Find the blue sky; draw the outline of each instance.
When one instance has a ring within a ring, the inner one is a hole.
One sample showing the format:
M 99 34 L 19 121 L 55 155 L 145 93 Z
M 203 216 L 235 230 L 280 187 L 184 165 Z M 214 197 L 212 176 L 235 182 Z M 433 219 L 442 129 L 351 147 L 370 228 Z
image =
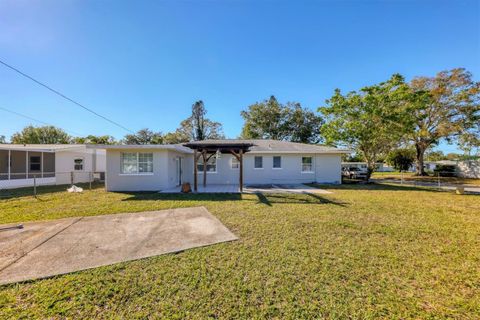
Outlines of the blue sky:
M 133 130 L 146 127 L 163 132 L 174 130 L 180 121 L 189 116 L 191 104 L 200 98 L 204 101 L 211 119 L 222 122 L 228 137 L 237 137 L 243 122 L 239 113 L 249 105 L 274 95 L 281 101 L 298 101 L 304 106 L 314 109 L 323 104 L 336 87 L 346 91 L 385 80 L 393 73 L 399 72 L 409 79 L 417 75 L 433 75 L 439 71 L 456 67 L 466 67 L 478 81 L 480 73 L 480 1 L 198 1 L 45 1 L 0 0 L 0 58 L 68 95 L 96 111 Z M 121 139 L 126 132 L 64 100 L 0 65 L 0 105 L 79 134 L 109 134 Z M 0 134 L 8 136 L 33 122 L 0 110 Z M 442 145 L 442 150 L 451 151 L 454 147 Z

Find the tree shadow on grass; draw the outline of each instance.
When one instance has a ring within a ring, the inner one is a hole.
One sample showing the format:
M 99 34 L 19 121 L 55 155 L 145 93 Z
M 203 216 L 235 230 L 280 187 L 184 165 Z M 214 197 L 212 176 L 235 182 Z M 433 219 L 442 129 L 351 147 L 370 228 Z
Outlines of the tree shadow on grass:
M 256 204 L 263 204 L 271 207 L 273 203 L 296 204 L 332 204 L 342 206 L 346 205 L 343 203 L 331 200 L 315 194 L 307 193 L 303 194 L 275 193 L 270 194 L 260 193 L 255 193 L 257 199 L 246 197 L 249 194 L 229 193 L 202 193 L 196 194 L 192 193 L 188 194 L 177 193 L 167 194 L 155 192 L 122 192 L 122 194 L 126 194 L 130 196 L 121 201 L 157 201 L 161 200 L 172 201 L 207 202 L 224 201 L 255 201 Z
M 436 193 L 443 192 L 449 192 L 449 190 L 439 189 L 435 187 L 421 186 L 404 185 L 400 185 L 377 183 L 364 183 L 360 184 L 341 184 L 337 185 L 307 184 L 312 187 L 319 188 L 329 190 L 351 190 L 374 191 L 413 191 L 432 192 Z
M 270 194 L 260 193 L 255 193 L 258 199 L 258 203 L 264 204 L 268 206 L 272 206 L 272 203 L 277 203 L 300 204 L 330 204 L 345 207 L 347 203 L 332 200 L 313 193 L 274 193 Z

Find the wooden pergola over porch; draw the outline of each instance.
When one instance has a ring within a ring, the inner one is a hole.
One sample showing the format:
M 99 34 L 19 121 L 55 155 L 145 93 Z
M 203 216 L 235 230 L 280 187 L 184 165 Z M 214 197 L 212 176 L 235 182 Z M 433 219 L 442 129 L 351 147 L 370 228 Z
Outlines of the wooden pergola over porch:
M 239 184 L 240 192 L 243 192 L 243 154 L 249 151 L 254 144 L 250 143 L 230 141 L 226 140 L 212 141 L 207 140 L 205 141 L 197 141 L 184 144 L 184 146 L 194 150 L 194 191 L 198 192 L 198 172 L 197 163 L 201 156 L 203 164 L 203 186 L 206 187 L 206 181 L 207 173 L 206 169 L 208 160 L 218 153 L 225 154 L 232 154 L 239 162 Z

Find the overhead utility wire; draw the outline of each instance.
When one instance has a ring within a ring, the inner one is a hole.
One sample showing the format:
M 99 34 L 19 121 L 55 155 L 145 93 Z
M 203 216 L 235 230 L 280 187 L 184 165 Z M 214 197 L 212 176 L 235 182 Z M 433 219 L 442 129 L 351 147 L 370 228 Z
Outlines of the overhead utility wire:
M 14 71 L 31 80 L 63 98 L 71 102 L 93 114 L 127 131 L 131 133 L 135 133 L 133 131 L 114 121 L 102 115 L 83 105 L 79 103 L 58 91 L 41 82 L 26 74 L 12 66 L 0 60 L 0 63 Z
M 45 122 L 34 118 L 17 112 L 0 106 L 0 109 L 5 111 L 16 115 L 33 121 L 49 126 L 52 124 L 50 124 Z M 81 134 L 70 130 L 62 129 L 64 130 L 78 136 L 84 136 Z

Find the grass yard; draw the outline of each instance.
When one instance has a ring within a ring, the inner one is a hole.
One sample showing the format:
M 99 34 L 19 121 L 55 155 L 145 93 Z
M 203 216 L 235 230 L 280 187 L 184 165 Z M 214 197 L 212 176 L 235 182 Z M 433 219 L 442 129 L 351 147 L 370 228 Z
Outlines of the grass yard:
M 403 173 L 403 178 L 405 181 L 416 182 L 414 181 L 425 182 L 430 182 L 437 183 L 440 178 L 440 183 L 457 184 L 466 184 L 471 185 L 480 186 L 480 179 L 467 178 L 455 177 L 439 177 L 433 174 L 429 176 L 416 176 L 414 173 L 408 172 Z M 399 172 L 374 172 L 372 175 L 372 179 L 402 179 L 402 174 Z
M 75 216 L 95 215 L 204 205 L 239 237 L 238 241 L 84 271 L 42 280 L 0 287 L 0 318 L 216 318 L 383 318 L 478 319 L 480 314 L 480 196 L 463 195 L 404 187 L 372 185 L 346 185 L 325 187 L 334 192 L 330 195 L 165 195 L 149 193 L 106 193 L 100 188 L 80 194 L 68 194 L 58 187 L 42 188 L 38 199 L 28 196 L 0 198 L 0 223 L 50 219 Z

